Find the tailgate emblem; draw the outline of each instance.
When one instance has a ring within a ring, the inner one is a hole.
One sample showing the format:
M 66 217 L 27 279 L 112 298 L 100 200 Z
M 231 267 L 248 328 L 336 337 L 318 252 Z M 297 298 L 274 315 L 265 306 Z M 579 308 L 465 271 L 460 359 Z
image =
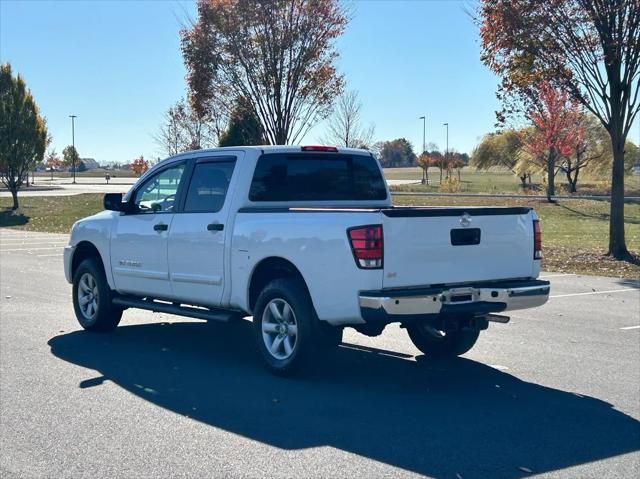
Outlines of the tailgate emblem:
M 468 213 L 464 213 L 460 218 L 459 221 L 461 226 L 464 227 L 468 227 L 471 223 L 472 220 L 470 215 Z

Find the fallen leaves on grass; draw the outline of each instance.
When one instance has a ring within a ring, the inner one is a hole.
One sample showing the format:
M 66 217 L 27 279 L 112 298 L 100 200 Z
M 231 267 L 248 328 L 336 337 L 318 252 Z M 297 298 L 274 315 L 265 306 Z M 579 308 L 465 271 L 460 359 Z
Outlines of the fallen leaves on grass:
M 633 279 L 640 279 L 640 255 L 636 252 L 631 252 L 634 260 L 630 261 L 617 260 L 610 256 L 598 252 L 554 246 L 544 249 L 544 256 L 542 266 L 542 270 L 556 272 L 585 274 Z

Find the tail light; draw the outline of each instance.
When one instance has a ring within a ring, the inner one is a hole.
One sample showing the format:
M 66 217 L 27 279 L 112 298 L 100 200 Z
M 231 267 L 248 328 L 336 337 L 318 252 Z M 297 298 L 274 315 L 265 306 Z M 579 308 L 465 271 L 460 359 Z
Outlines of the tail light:
M 533 220 L 534 244 L 534 259 L 538 260 L 542 258 L 542 242 L 540 225 L 539 220 L 535 219 L 537 220 Z
M 382 225 L 369 225 L 349 228 L 347 232 L 356 264 L 359 268 L 366 269 L 378 269 L 382 268 L 384 251 L 383 244 L 383 234 Z

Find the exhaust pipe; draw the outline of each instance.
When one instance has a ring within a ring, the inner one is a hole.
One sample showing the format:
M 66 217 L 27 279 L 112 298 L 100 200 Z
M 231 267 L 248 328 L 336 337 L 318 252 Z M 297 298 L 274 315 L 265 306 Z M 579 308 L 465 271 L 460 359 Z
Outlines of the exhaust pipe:
M 509 322 L 510 322 L 510 317 L 502 315 L 493 314 L 489 314 L 485 316 L 486 321 L 495 322 L 505 324 Z

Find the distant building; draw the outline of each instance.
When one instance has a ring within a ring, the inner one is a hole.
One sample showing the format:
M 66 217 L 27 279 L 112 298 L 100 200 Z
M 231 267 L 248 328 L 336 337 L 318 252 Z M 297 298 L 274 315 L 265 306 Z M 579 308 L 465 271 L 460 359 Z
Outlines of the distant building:
M 79 163 L 77 167 L 77 171 L 86 171 L 96 169 L 100 167 L 96 160 L 92 158 L 80 158 Z

